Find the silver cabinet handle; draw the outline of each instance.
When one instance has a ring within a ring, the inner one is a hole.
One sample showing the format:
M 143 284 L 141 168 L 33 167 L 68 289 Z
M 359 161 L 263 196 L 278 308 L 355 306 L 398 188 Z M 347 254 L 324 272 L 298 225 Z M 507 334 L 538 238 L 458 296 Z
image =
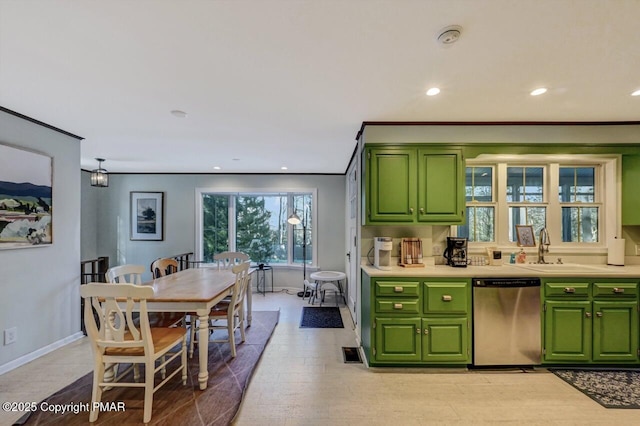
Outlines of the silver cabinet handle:
M 402 286 L 395 286 L 394 288 L 394 292 L 397 293 L 403 293 L 404 289 Z
M 402 310 L 403 308 L 403 304 L 401 303 L 395 303 L 394 305 L 394 309 L 397 310 Z
M 411 206 L 409 210 L 412 215 L 414 211 L 414 210 L 413 206 L 412 208 Z
M 424 334 L 427 335 L 429 334 L 429 332 L 427 328 L 424 329 Z
M 602 317 L 603 315 L 603 313 L 601 312 L 596 312 L 596 316 L 598 317 Z
M 589 312 L 586 312 L 585 314 L 586 318 L 591 318 L 592 316 L 593 315 Z
M 613 293 L 616 294 L 623 294 L 625 290 L 624 288 L 613 288 Z
M 420 213 L 420 214 L 424 214 L 424 208 L 422 207 L 419 209 Z
M 442 295 L 442 301 L 443 301 L 447 302 L 452 301 L 452 296 L 450 295 Z
M 564 290 L 565 293 L 575 293 L 575 288 L 569 287 L 565 287 Z
M 417 334 L 420 334 L 421 333 L 421 329 L 419 328 L 416 329 Z

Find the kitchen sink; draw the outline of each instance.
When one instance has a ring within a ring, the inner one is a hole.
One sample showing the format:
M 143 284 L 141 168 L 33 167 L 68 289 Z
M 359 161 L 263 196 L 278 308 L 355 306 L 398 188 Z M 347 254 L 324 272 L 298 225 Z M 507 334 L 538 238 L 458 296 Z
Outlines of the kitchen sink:
M 559 264 L 555 263 L 543 264 L 530 263 L 526 264 L 508 264 L 512 266 L 538 272 L 557 272 L 578 273 L 601 272 L 611 273 L 624 272 L 622 269 L 608 268 L 607 265 L 588 265 L 572 263 L 565 263 Z

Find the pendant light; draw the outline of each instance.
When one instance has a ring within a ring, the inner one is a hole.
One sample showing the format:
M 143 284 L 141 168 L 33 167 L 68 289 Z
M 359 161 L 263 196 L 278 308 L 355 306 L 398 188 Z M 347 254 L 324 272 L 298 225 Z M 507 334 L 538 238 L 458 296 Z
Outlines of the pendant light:
M 101 163 L 105 161 L 104 159 L 100 158 L 95 158 L 98 162 L 98 168 L 93 170 L 91 173 L 91 186 L 98 187 L 108 187 L 109 185 L 108 179 L 109 177 L 107 170 L 106 170 L 101 167 Z

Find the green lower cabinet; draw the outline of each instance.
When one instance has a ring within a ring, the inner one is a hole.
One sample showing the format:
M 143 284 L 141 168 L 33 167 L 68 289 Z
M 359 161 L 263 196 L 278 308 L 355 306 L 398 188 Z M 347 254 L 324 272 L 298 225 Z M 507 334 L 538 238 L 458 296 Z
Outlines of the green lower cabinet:
M 466 363 L 469 358 L 469 327 L 467 317 L 461 318 L 427 318 L 422 320 L 422 327 L 423 331 L 422 342 L 422 348 L 423 360 L 427 362 L 442 363 L 450 363 L 459 362 Z
M 593 360 L 606 362 L 637 361 L 638 357 L 638 306 L 636 301 L 622 302 L 611 302 L 593 301 Z
M 592 333 L 591 306 L 591 301 L 546 301 L 546 309 L 544 313 L 544 344 L 545 350 L 544 357 L 545 361 L 554 362 L 560 361 L 587 362 L 591 360 L 591 337 Z
M 421 318 L 386 318 L 376 317 L 374 325 L 375 335 L 374 356 L 375 360 L 381 362 L 391 362 L 395 363 L 412 362 L 418 362 L 422 360 L 421 347 Z

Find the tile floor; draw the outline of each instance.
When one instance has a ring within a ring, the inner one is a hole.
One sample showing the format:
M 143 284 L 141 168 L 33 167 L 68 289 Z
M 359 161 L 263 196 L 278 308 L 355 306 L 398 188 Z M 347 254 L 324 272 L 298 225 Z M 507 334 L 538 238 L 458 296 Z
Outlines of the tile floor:
M 237 425 L 462 425 L 636 425 L 640 424 L 640 410 L 606 409 L 545 370 L 526 373 L 519 372 L 411 369 L 366 369 L 363 364 L 344 364 L 341 346 L 355 346 L 355 335 L 347 308 L 341 308 L 345 329 L 299 329 L 301 309 L 306 303 L 296 296 L 283 293 L 269 293 L 265 296 L 254 294 L 254 310 L 281 310 L 280 321 L 252 379 L 236 422 Z M 91 350 L 84 339 L 67 346 L 0 377 L 0 400 L 5 401 L 38 401 L 91 370 Z M 11 425 L 20 415 L 0 412 L 0 425 Z

